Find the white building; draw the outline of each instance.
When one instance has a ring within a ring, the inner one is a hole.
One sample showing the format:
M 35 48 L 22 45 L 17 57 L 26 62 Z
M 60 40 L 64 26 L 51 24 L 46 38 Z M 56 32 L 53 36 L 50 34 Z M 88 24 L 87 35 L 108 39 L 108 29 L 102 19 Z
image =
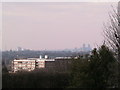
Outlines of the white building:
M 12 61 L 12 68 L 13 72 L 20 71 L 20 70 L 31 71 L 35 69 L 35 60 L 26 59 L 22 59 L 16 60 L 16 59 Z
M 21 59 L 17 59 L 16 61 L 16 59 L 12 61 L 12 70 L 13 72 L 20 71 L 31 71 L 37 68 L 45 68 L 45 62 L 50 61 L 56 61 L 53 59 L 48 59 L 48 57 L 49 56 L 45 55 L 45 59 L 44 57 L 43 59 L 41 55 L 40 58 L 33 58 Z

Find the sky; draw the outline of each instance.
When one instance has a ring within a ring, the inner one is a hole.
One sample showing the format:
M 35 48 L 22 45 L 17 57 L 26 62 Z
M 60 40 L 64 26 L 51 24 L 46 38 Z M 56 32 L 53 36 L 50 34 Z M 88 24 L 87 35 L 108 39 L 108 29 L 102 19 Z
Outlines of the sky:
M 118 2 L 120 0 L 1 0 L 1 2 Z
M 77 48 L 81 47 L 85 42 L 85 44 L 89 44 L 93 47 L 96 47 L 96 45 L 100 45 L 102 44 L 104 40 L 103 35 L 103 23 L 107 23 L 109 20 L 108 12 L 112 11 L 112 9 L 111 5 L 112 5 L 116 8 L 117 3 L 109 3 L 111 2 L 105 3 L 101 3 L 93 2 L 95 3 L 87 2 L 76 2 L 78 3 L 72 2 L 59 2 L 55 3 L 51 2 L 52 3 L 44 2 L 16 2 L 10 2 L 12 3 L 5 2 L 7 3 L 2 3 L 2 49 L 5 50 L 15 49 L 18 47 L 35 50 L 52 50 L 69 49 L 77 47 Z

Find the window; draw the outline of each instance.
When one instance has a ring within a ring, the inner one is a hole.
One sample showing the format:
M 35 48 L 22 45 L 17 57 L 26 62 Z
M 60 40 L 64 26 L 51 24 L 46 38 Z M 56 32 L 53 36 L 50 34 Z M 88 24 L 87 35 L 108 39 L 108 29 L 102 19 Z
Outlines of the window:
M 17 63 L 21 63 L 23 62 L 19 62 Z
M 18 69 L 16 67 L 13 69 Z
M 22 69 L 22 67 L 18 67 L 18 69 Z
M 23 62 L 24 65 L 26 62 Z

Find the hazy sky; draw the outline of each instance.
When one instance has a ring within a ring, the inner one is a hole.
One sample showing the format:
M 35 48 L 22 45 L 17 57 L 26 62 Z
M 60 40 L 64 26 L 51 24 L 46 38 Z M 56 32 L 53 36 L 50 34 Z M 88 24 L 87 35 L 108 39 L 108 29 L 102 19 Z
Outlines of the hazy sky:
M 25 48 L 36 50 L 42 50 L 46 49 L 51 50 L 60 49 L 73 48 L 82 46 L 83 43 L 90 44 L 93 48 L 94 46 L 102 44 L 103 40 L 103 22 L 107 23 L 109 18 L 108 13 L 109 11 L 113 11 L 111 5 L 117 5 L 117 3 L 81 3 L 83 2 L 75 3 L 64 3 L 66 2 L 60 3 L 48 3 L 36 2 L 38 3 L 30 2 L 24 2 L 18 3 L 3 3 L 2 7 L 3 15 L 2 19 L 3 29 L 2 33 L 3 37 L 2 39 L 3 41 L 3 45 L 2 43 L 3 50 L 8 49 L 15 49 L 19 46 Z

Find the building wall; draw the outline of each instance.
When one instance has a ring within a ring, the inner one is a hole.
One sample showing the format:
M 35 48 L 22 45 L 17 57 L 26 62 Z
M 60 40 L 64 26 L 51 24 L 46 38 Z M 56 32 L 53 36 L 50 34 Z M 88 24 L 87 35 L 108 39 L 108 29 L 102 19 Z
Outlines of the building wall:
M 60 58 L 62 59 L 33 59 L 35 60 L 30 59 L 29 61 L 29 59 L 21 60 L 23 59 L 19 60 L 13 60 L 12 63 L 12 68 L 13 72 L 24 70 L 27 71 L 32 71 L 32 70 L 41 68 L 52 69 L 59 71 L 68 71 L 70 68 L 71 60 L 69 59 L 64 59 Z
M 55 67 L 57 68 L 54 68 L 58 71 L 69 71 L 71 67 L 71 64 L 72 60 L 70 59 L 56 59 L 55 62 Z
M 12 65 L 13 63 L 13 67 L 11 68 L 13 68 L 13 72 L 24 70 L 27 71 L 31 71 L 35 69 L 35 60 L 13 60 Z
M 13 72 L 25 70 L 26 71 L 31 71 L 35 69 L 41 68 L 45 68 L 45 61 L 47 62 L 51 62 L 51 59 L 33 59 L 35 60 L 29 59 L 24 59 L 26 60 L 21 59 L 19 60 L 13 60 L 12 63 L 12 68 Z M 48 65 L 49 64 L 46 65 L 47 67 Z
M 45 68 L 45 60 L 37 60 L 36 63 L 35 67 L 36 65 L 36 68 Z
M 50 68 L 54 69 L 55 67 L 55 61 L 45 61 L 45 68 Z

